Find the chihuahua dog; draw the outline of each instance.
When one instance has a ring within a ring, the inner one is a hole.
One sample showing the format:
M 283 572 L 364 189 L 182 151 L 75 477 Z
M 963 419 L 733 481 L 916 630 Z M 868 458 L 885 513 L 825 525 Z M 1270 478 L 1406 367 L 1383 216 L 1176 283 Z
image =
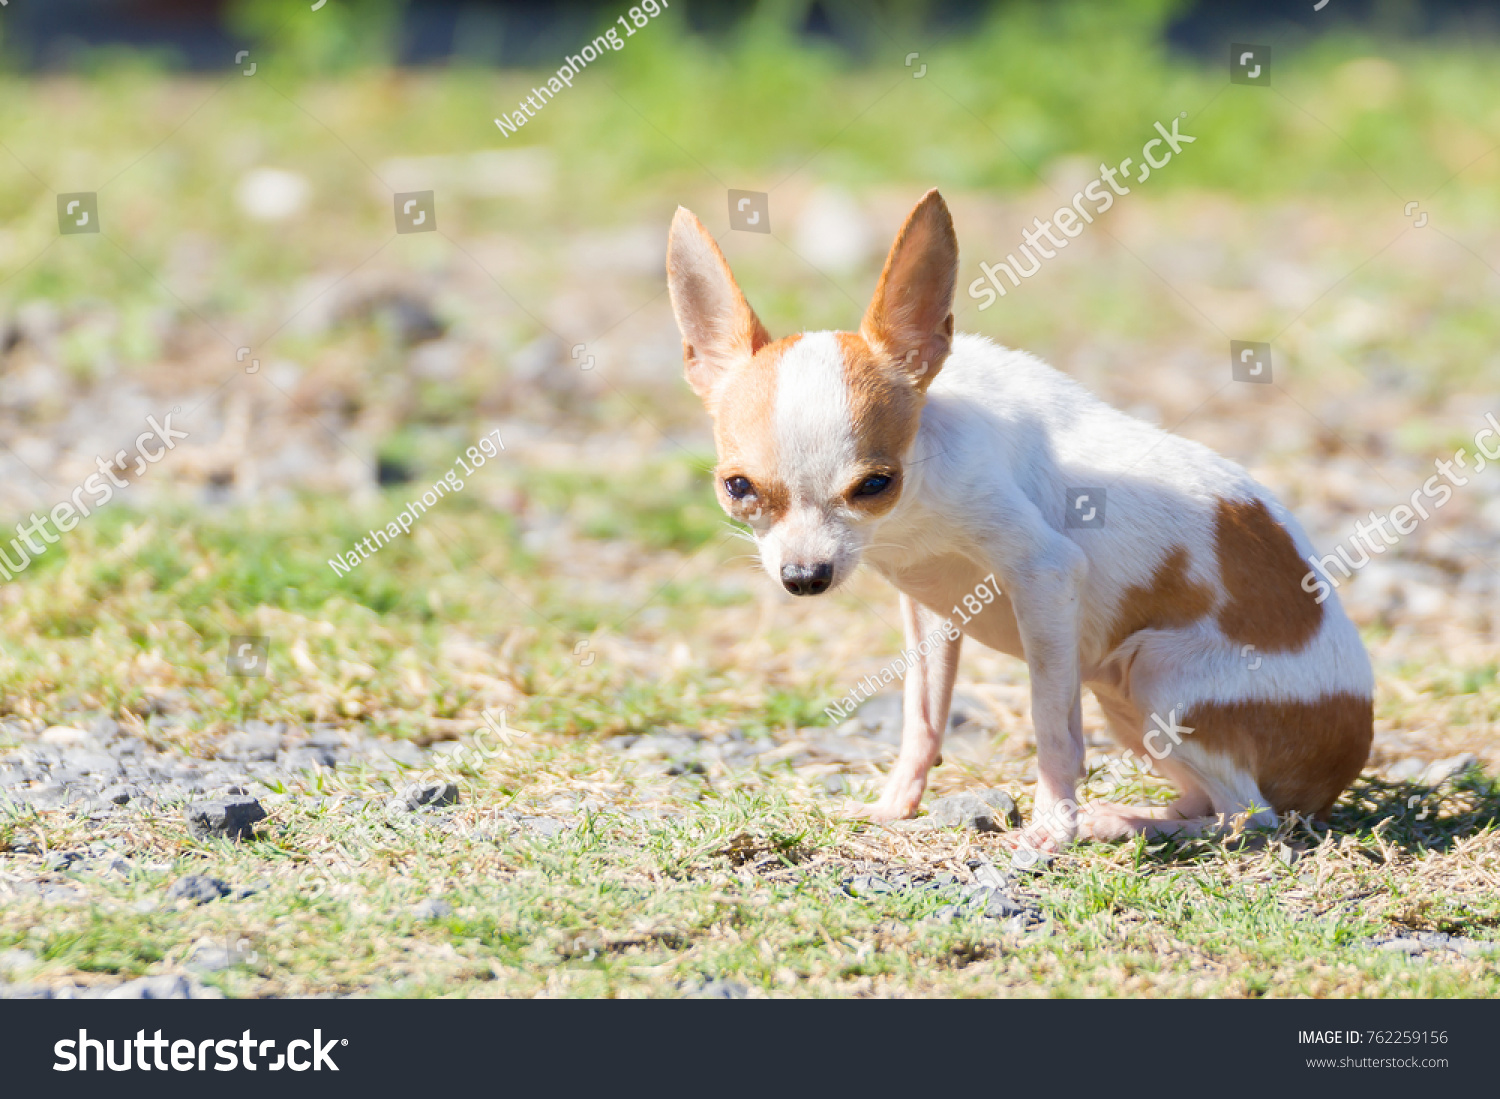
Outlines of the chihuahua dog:
M 1282 812 L 1324 817 L 1367 760 L 1373 729 L 1373 673 L 1358 632 L 1308 559 L 1313 547 L 1295 520 L 1248 472 L 1209 449 L 1117 412 L 1036 358 L 954 330 L 957 241 L 948 207 L 935 189 L 918 202 L 896 238 L 858 332 L 809 332 L 773 340 L 742 294 L 716 241 L 692 213 L 679 207 L 668 238 L 667 271 L 673 309 L 684 341 L 685 376 L 712 416 L 717 449 L 716 493 L 729 516 L 750 526 L 765 569 L 795 596 L 826 595 L 866 562 L 898 589 L 907 648 L 924 650 L 905 677 L 901 750 L 879 800 L 858 812 L 876 821 L 913 817 L 941 748 L 963 637 L 1027 662 L 1037 757 L 1033 820 L 1008 843 L 1053 852 L 1076 838 L 1119 839 L 1134 834 L 1208 834 L 1234 818 L 1253 826 L 1274 825 Z M 1074 801 L 1085 763 L 1081 686 L 1094 691 L 1115 742 L 1154 764 L 1181 792 L 1167 808 Z

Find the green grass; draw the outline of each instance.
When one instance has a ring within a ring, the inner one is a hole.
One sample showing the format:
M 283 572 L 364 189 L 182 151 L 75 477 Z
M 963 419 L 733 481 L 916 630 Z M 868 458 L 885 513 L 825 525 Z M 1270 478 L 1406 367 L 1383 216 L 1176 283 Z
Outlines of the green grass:
M 931 832 L 864 830 L 833 818 L 795 785 L 769 781 L 757 792 L 736 792 L 733 782 L 698 799 L 667 798 L 667 819 L 639 822 L 606 808 L 556 839 L 443 830 L 425 816 L 355 865 L 308 873 L 340 837 L 347 814 L 278 808 L 259 840 L 245 844 L 193 844 L 167 827 L 151 846 L 178 849 L 171 863 L 125 880 L 63 875 L 90 898 L 87 907 L 54 908 L 41 921 L 24 901 L 0 917 L 0 945 L 28 949 L 40 959 L 38 974 L 140 975 L 161 962 L 181 964 L 196 944 L 243 940 L 253 957 L 207 979 L 230 994 L 519 995 L 633 996 L 675 994 L 716 978 L 732 979 L 764 995 L 1361 995 L 1494 996 L 1495 966 L 1467 959 L 1417 962 L 1360 945 L 1393 924 L 1492 939 L 1500 910 L 1483 889 L 1436 894 L 1416 880 L 1441 854 L 1418 858 L 1423 842 L 1404 852 L 1383 829 L 1357 826 L 1319 843 L 1287 831 L 1269 842 L 1081 848 L 1018 888 L 1048 916 L 1044 927 L 1024 934 L 972 917 L 945 924 L 929 920 L 958 890 L 852 896 L 842 884 L 857 867 L 906 868 L 926 877 L 965 854 L 1000 858 L 994 843 Z M 258 893 L 183 911 L 139 911 L 175 874 L 210 872 L 237 884 L 262 879 Z M 511 766 L 549 780 L 597 769 L 600 754 L 574 745 Z M 477 802 L 459 818 L 528 797 L 492 772 L 469 787 Z M 1492 869 L 1497 852 L 1492 835 L 1464 838 L 1467 851 Z M 419 920 L 412 906 L 437 895 L 453 906 L 447 916 Z M 31 821 L 26 830 L 65 845 L 67 828 Z
M 333 577 L 322 557 L 371 520 L 321 500 L 276 513 L 104 513 L 60 543 L 61 559 L 22 578 L 4 612 L 3 691 L 13 713 L 52 722 L 95 708 L 121 717 L 159 711 L 184 744 L 242 718 L 323 720 L 395 735 L 453 735 L 442 722 L 455 716 L 478 728 L 480 704 L 507 708 L 516 743 L 453 772 L 463 796 L 457 811 L 391 819 L 380 806 L 406 779 L 356 766 L 301 776 L 281 790 L 322 794 L 322 804 L 275 797 L 254 841 L 193 841 L 173 806 L 130 808 L 103 826 L 60 808 L 8 817 L 0 841 L 18 867 L 104 837 L 134 862 L 129 878 L 75 868 L 46 879 L 78 891 L 75 905 L 21 896 L 0 911 L 0 944 L 38 957 L 26 979 L 90 981 L 180 969 L 197 946 L 244 942 L 238 963 L 203 979 L 231 994 L 671 996 L 723 977 L 765 995 L 1407 995 L 1494 996 L 1500 989 L 1493 962 L 1455 956 L 1418 962 L 1361 945 L 1391 929 L 1431 929 L 1489 941 L 1500 921 L 1500 902 L 1485 883 L 1500 861 L 1497 785 L 1474 771 L 1445 790 L 1422 821 L 1406 806 L 1416 787 L 1365 779 L 1338 808 L 1331 833 L 1288 822 L 1277 834 L 1230 841 L 1080 846 L 1017 887 L 1047 918 L 1029 933 L 969 917 L 946 924 L 927 919 L 958 892 L 851 895 L 842 884 L 857 872 L 967 873 L 967 859 L 1008 860 L 997 839 L 923 827 L 869 828 L 846 821 L 816 774 L 785 763 L 675 777 L 631 767 L 601 734 L 667 728 L 743 728 L 754 737 L 821 723 L 822 669 L 792 656 L 793 675 L 767 675 L 732 652 L 668 656 L 681 639 L 740 629 L 753 603 L 686 599 L 662 620 L 601 627 L 589 636 L 601 659 L 579 667 L 569 631 L 496 620 L 499 579 L 558 621 L 615 620 L 619 605 L 556 581 L 552 570 L 597 567 L 626 545 L 646 564 L 659 558 L 660 516 L 591 537 L 585 512 L 560 565 L 516 550 L 515 523 L 456 499 L 405 544 L 388 548 L 350 577 Z M 227 685 L 221 667 L 223 633 L 271 631 L 273 676 Z M 177 912 L 161 903 L 167 883 L 185 872 L 205 872 L 256 892 Z M 786 622 L 772 636 L 783 653 L 818 653 L 820 630 L 842 631 L 868 611 L 850 599 L 836 623 Z M 1493 667 L 1443 677 L 1434 705 L 1470 705 L 1494 694 Z M 494 812 L 548 815 L 579 806 L 579 825 L 552 838 L 511 830 Z M 937 778 L 950 789 L 1002 783 L 1025 798 L 1019 760 Z M 658 500 L 685 513 L 666 526 L 687 530 L 704 485 Z M 634 648 L 671 675 L 632 675 L 620 664 Z M 453 906 L 446 916 L 418 919 L 413 906 L 435 896 Z M 452 659 L 457 638 L 480 643 L 480 661 Z M 849 773 L 856 796 L 870 796 L 879 775 Z M 1150 779 L 1116 796 L 1160 795 Z M 78 620 L 86 630 L 26 628 Z
M 58 982 L 177 970 L 202 943 L 248 943 L 242 963 L 207 979 L 232 995 L 668 995 L 723 977 L 767 995 L 958 995 L 1495 996 L 1500 986 L 1492 959 L 1394 956 L 1359 944 L 1401 928 L 1494 940 L 1497 791 L 1473 773 L 1435 793 L 1367 775 L 1321 833 L 1297 824 L 1240 842 L 1077 847 L 1019 887 L 1048 918 L 1042 931 L 925 919 L 950 898 L 923 892 L 850 896 L 846 877 L 894 868 L 966 878 L 971 858 L 1006 862 L 997 838 L 850 824 L 819 769 L 783 763 L 679 777 L 633 767 L 605 742 L 616 734 L 730 730 L 790 744 L 826 719 L 821 706 L 897 649 L 889 591 L 865 578 L 810 609 L 773 603 L 710 494 L 701 408 L 680 383 L 671 338 L 630 382 L 600 364 L 594 392 L 521 377 L 515 355 L 562 325 L 554 369 L 577 375 L 569 345 L 615 335 L 615 364 L 670 328 L 657 263 L 599 268 L 591 250 L 621 227 L 661 232 L 679 202 L 722 231 L 725 186 L 771 190 L 774 237 L 724 236 L 736 272 L 771 329 L 855 325 L 878 272 L 879 247 L 856 270 L 826 278 L 792 254 L 789 210 L 822 183 L 845 187 L 888 232 L 924 189 L 941 185 L 960 217 L 965 283 L 1056 203 L 1051 183 L 1120 161 L 1180 111 L 1195 141 L 1080 248 L 999 309 L 959 304 L 959 326 L 1029 347 L 1130 402 L 1197 390 L 1190 368 L 1137 385 L 1142 363 L 1222 363 L 1221 326 L 1278 339 L 1277 368 L 1304 407 L 1322 410 L 1390 372 L 1409 384 L 1407 425 L 1356 422 L 1396 452 L 1428 457 L 1468 442 L 1476 426 L 1442 421 L 1439 405 L 1500 379 L 1490 256 L 1500 170 L 1500 76 L 1491 42 L 1278 39 L 1274 90 L 1228 86 L 1224 66 L 1173 54 L 1160 43 L 1168 3 L 1013 4 L 965 33 L 935 39 L 918 14 L 830 6 L 863 34 L 852 56 L 794 35 L 795 5 L 760 5 L 748 20 L 694 36 L 670 13 L 588 72 L 513 139 L 490 121 L 537 81 L 541 70 L 392 72 L 383 6 L 330 5 L 313 21 L 293 2 L 238 6 L 237 29 L 256 42 L 257 76 L 180 77 L 143 58 L 92 54 L 80 75 L 1 80 L 0 309 L 52 301 L 64 321 L 46 361 L 82 386 L 125 376 L 170 392 L 215 393 L 242 342 L 269 368 L 237 380 L 275 427 L 358 412 L 377 459 L 412 478 L 367 504 L 317 494 L 215 511 L 165 495 L 143 511 L 118 502 L 81 525 L 0 593 L 0 716 L 40 726 L 106 713 L 166 749 L 196 749 L 247 719 L 318 723 L 425 742 L 465 736 L 500 709 L 524 736 L 517 747 L 460 772 L 463 804 L 395 831 L 377 808 L 393 779 L 357 768 L 298 776 L 284 788 L 329 799 L 277 801 L 255 841 L 194 842 L 174 808 L 133 807 L 101 827 L 59 808 L 0 818 L 0 854 L 34 878 L 45 854 L 106 837 L 134 861 L 130 878 L 57 871 L 76 905 L 20 894 L 0 909 L 0 944 L 37 955 L 27 980 Z M 1495 661 L 1377 624 L 1382 726 L 1448 754 L 1488 737 L 1500 707 Z M 420 283 L 466 357 L 457 377 L 410 379 L 410 351 L 386 312 L 284 329 L 321 284 L 364 268 Z M 523 420 L 532 438 L 348 576 L 326 564 L 445 469 L 478 420 Z M 392 236 L 389 161 L 494 152 L 512 182 L 543 164 L 538 184 L 502 196 L 469 193 L 434 166 L 441 234 Z M 1025 804 L 1034 754 L 1013 727 L 981 762 L 954 757 L 934 774 L 935 793 L 1003 785 Z M 250 222 L 232 195 L 255 166 L 290 168 L 312 184 L 308 209 L 282 224 Z M 166 884 L 189 870 L 261 889 L 180 913 L 159 905 Z M 57 238 L 55 192 L 98 189 L 104 235 Z M 552 839 L 498 829 L 496 811 L 545 815 L 587 802 L 584 824 Z M 241 633 L 271 638 L 271 676 L 245 680 L 224 674 L 228 638 Z M 262 386 L 279 357 L 332 405 L 291 405 Z M 1433 227 L 1395 244 L 1408 198 L 1433 211 Z M 1010 684 L 991 657 L 967 653 L 967 680 Z M 854 798 L 871 797 L 879 768 L 843 767 Z M 549 44 L 559 61 L 591 35 L 580 23 Z M 452 914 L 419 922 L 412 905 L 436 896 Z M 1284 262 L 1312 289 L 1279 298 Z M 64 407 L 32 410 L 38 432 Z M 1160 796 L 1147 778 L 1122 795 Z

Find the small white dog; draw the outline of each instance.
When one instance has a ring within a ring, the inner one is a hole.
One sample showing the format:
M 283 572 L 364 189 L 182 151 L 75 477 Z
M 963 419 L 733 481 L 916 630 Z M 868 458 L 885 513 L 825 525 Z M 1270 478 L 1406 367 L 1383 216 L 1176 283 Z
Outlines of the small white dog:
M 1304 584 L 1312 546 L 1286 510 L 1244 470 L 1205 447 L 1127 417 L 1031 356 L 953 330 L 958 248 L 948 208 L 935 189 L 924 195 L 901 228 L 858 332 L 813 332 L 773 341 L 741 293 L 715 240 L 688 210 L 678 208 L 666 255 L 670 293 L 684 343 L 686 377 L 715 420 L 717 495 L 728 514 L 752 527 L 765 568 L 796 596 L 824 594 L 866 562 L 898 588 L 908 648 L 928 647 L 906 678 L 900 754 L 879 801 L 862 812 L 876 821 L 914 816 L 942 743 L 963 636 L 1027 661 L 1038 758 L 1035 817 L 1011 842 L 1053 851 L 1077 836 L 1108 840 L 1136 833 L 1207 832 L 1235 815 L 1261 826 L 1287 811 L 1323 816 L 1362 769 L 1372 740 L 1373 672 L 1357 631 L 1334 597 L 1318 602 Z M 1094 691 L 1116 742 L 1155 764 L 1182 792 L 1169 808 L 1073 802 L 1084 765 L 1080 689 Z M 950 639 L 941 626 L 950 617 L 963 631 Z

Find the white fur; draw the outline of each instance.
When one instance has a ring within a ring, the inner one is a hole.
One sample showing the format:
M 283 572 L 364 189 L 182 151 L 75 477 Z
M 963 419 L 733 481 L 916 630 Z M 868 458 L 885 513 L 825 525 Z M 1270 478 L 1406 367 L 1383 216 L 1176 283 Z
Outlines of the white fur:
M 783 355 L 777 367 L 776 396 L 772 426 L 779 466 L 792 499 L 788 513 L 772 527 L 757 528 L 760 555 L 767 570 L 778 576 L 782 565 L 828 562 L 834 566 L 834 586 L 855 570 L 863 543 L 855 531 L 856 521 L 848 508 L 828 506 L 839 499 L 855 474 L 856 446 L 842 355 L 833 332 L 806 333 Z
M 1149 584 L 1156 564 L 1177 544 L 1189 547 L 1196 581 L 1219 591 L 1214 549 L 1215 512 L 1221 498 L 1262 500 L 1290 533 L 1304 559 L 1312 547 L 1294 519 L 1243 469 L 1207 448 L 1120 413 L 1032 356 L 961 334 L 932 386 L 908 463 L 903 499 L 869 535 L 874 547 L 863 558 L 906 592 L 940 613 L 993 569 L 1010 602 L 965 628 L 965 633 L 1033 664 L 1033 692 L 1050 692 L 1036 721 L 1039 741 L 1039 804 L 1071 799 L 1082 743 L 1059 710 L 1081 682 L 1127 687 L 1141 714 L 1161 713 L 1202 701 L 1309 700 L 1336 690 L 1369 696 L 1374 677 L 1358 633 L 1334 598 L 1325 602 L 1320 630 L 1298 653 L 1244 653 L 1208 618 L 1178 630 L 1142 630 L 1111 653 L 1103 650 L 1113 611 L 1128 587 Z M 1221 813 L 1264 801 L 1251 778 L 1225 759 L 1184 743 L 1173 761 L 1201 773 L 1202 787 Z M 1099 486 L 1109 493 L 1103 529 L 1065 529 L 1066 489 Z M 1045 646 L 1078 654 L 1075 676 L 1053 671 L 1038 677 L 1032 649 Z M 1070 588 L 1060 577 L 1077 579 L 1076 602 L 1069 605 L 1035 593 L 1038 584 L 1059 596 Z M 911 786 L 913 775 L 900 773 L 891 782 Z M 910 772 L 927 754 L 919 751 L 905 767 Z M 1014 627 L 1003 621 L 1005 608 L 1016 617 Z M 1046 759 L 1049 739 L 1058 758 Z M 941 737 L 940 724 L 925 739 Z
M 835 586 L 865 560 L 899 589 L 908 648 L 915 648 L 951 616 L 964 632 L 939 641 L 906 677 L 901 753 L 872 816 L 882 819 L 913 815 L 940 749 L 963 636 L 1026 660 L 1031 676 L 1032 716 L 1037 742 L 1036 819 L 1022 842 L 1063 843 L 1078 831 L 1074 794 L 1084 766 L 1080 688 L 1092 686 L 1121 744 L 1138 744 L 1152 720 L 1203 702 L 1316 700 L 1337 691 L 1365 698 L 1373 693 L 1372 669 L 1357 632 L 1333 596 L 1324 601 L 1318 632 L 1295 653 L 1249 653 L 1205 617 L 1181 628 L 1139 630 L 1110 650 L 1121 603 L 1130 588 L 1150 588 L 1156 568 L 1176 546 L 1187 548 L 1191 580 L 1224 600 L 1215 544 L 1221 502 L 1261 500 L 1306 559 L 1312 548 L 1297 522 L 1241 468 L 1206 448 L 1119 413 L 1037 359 L 973 335 L 959 335 L 927 391 L 919 429 L 905 458 L 899 500 L 881 517 L 860 516 L 845 497 L 859 471 L 846 368 L 835 333 L 806 333 L 779 359 L 773 422 L 753 427 L 773 434 L 778 476 L 790 495 L 784 514 L 751 522 L 764 564 L 777 577 L 784 564 L 833 565 Z M 669 244 L 669 286 L 686 345 L 689 380 L 703 393 L 752 352 L 729 337 L 758 325 L 701 222 L 679 209 Z M 917 303 L 940 318 L 952 289 L 943 268 L 957 268 L 956 244 L 942 199 L 931 191 L 919 204 L 887 262 L 885 290 L 872 306 L 878 330 L 924 346 L 946 342 L 952 316 L 932 332 L 901 332 Z M 1182 813 L 1234 813 L 1266 803 L 1251 774 L 1188 738 L 1162 764 L 1183 789 Z M 1106 488 L 1106 523 L 1102 529 L 1067 528 L 1067 489 Z M 1002 591 L 970 618 L 960 607 L 992 573 Z M 1105 808 L 1096 815 L 1134 828 L 1139 820 Z

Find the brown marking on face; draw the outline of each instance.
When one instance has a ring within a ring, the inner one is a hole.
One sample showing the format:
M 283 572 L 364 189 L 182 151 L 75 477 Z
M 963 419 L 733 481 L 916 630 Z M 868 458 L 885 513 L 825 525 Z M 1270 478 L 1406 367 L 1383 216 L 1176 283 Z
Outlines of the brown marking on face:
M 708 409 L 713 417 L 718 460 L 715 472 L 716 492 L 727 514 L 746 523 L 754 520 L 780 521 L 790 504 L 790 493 L 779 475 L 774 427 L 777 371 L 782 357 L 802 336 L 796 333 L 763 347 L 750 360 L 732 370 L 717 388 Z M 724 485 L 727 479 L 740 475 L 751 481 L 754 495 L 738 500 L 729 495 Z
M 924 402 L 921 390 L 878 354 L 860 334 L 837 331 L 836 338 L 843 361 L 858 464 L 846 489 L 846 501 L 855 510 L 874 517 L 885 513 L 895 506 L 901 494 L 903 462 L 919 427 Z M 892 478 L 890 486 L 878 495 L 863 497 L 853 495 L 855 487 L 871 474 L 883 474 Z
M 1115 611 L 1107 651 L 1111 651 L 1133 634 L 1144 629 L 1161 629 L 1185 627 L 1208 615 L 1213 609 L 1216 594 L 1207 586 L 1193 581 L 1189 575 L 1190 558 L 1186 547 L 1179 545 L 1170 550 L 1158 564 L 1148 585 L 1136 585 L 1127 589 Z
M 1373 699 L 1342 692 L 1329 694 L 1312 701 L 1196 702 L 1179 721 L 1193 731 L 1183 739 L 1228 756 L 1252 777 L 1277 814 L 1292 811 L 1324 819 L 1341 793 L 1363 771 L 1373 738 Z
M 1251 644 L 1264 652 L 1299 651 L 1319 630 L 1324 609 L 1300 586 L 1307 569 L 1289 533 L 1273 518 L 1263 501 L 1220 500 L 1216 517 L 1215 540 L 1219 570 L 1227 598 L 1218 610 L 1217 619 L 1221 632 L 1232 642 Z

